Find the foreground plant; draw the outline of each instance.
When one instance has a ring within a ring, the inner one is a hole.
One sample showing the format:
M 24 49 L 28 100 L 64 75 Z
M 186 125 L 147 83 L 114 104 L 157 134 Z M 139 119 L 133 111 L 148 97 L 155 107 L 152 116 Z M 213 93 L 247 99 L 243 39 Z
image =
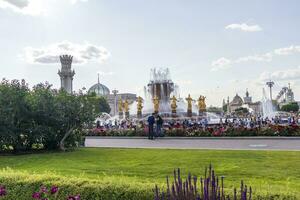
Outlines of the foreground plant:
M 5 186 L 0 185 L 0 197 L 3 197 L 7 195 L 7 192 Z
M 224 187 L 224 177 L 218 178 L 220 177 L 215 176 L 215 173 L 210 164 L 209 169 L 207 175 L 207 168 L 205 171 L 205 177 L 198 180 L 197 176 L 193 176 L 193 178 L 189 172 L 188 178 L 184 182 L 182 179 L 180 173 L 180 169 L 174 171 L 174 181 L 170 187 L 169 179 L 167 176 L 167 187 L 166 191 L 160 191 L 157 185 L 154 190 L 155 194 L 155 200 L 226 200 L 231 200 L 229 199 L 238 200 L 251 200 L 252 196 L 252 190 L 250 186 L 248 191 L 246 184 L 245 186 L 242 180 L 240 190 L 239 196 L 235 188 L 233 194 L 225 194 Z M 197 184 L 200 183 L 200 186 Z
M 46 200 L 57 199 L 57 197 L 59 189 L 57 186 L 52 186 L 49 190 L 46 186 L 42 185 L 39 190 L 38 192 L 34 192 L 32 195 L 32 198 L 38 200 Z M 78 194 L 76 195 L 71 195 L 66 198 L 68 200 L 80 200 L 80 195 Z
M 49 189 L 45 186 L 43 185 L 39 188 L 41 189 L 37 192 L 35 192 L 32 194 L 32 198 L 34 199 L 41 200 L 45 200 L 56 199 L 58 193 L 58 189 L 59 190 L 57 186 L 53 186 Z
M 79 194 L 74 196 L 70 196 L 66 199 L 69 200 L 80 200 L 80 195 Z

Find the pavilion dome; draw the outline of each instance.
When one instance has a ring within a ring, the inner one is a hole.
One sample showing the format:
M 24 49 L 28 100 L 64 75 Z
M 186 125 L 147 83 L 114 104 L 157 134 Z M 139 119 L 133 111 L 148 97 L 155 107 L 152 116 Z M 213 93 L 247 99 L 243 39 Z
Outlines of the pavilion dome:
M 110 94 L 110 91 L 108 87 L 98 82 L 98 83 L 95 84 L 91 87 L 90 88 L 88 91 L 89 94 L 95 93 L 98 96 L 106 96 Z
M 233 99 L 231 103 L 231 104 L 238 105 L 242 105 L 243 103 L 243 101 L 241 97 L 237 94 L 236 95 Z

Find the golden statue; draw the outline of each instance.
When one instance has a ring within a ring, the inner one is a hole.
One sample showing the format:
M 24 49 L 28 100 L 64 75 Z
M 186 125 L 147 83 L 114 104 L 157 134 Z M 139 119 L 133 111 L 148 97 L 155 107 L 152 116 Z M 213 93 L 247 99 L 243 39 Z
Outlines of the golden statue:
M 203 112 L 206 111 L 206 105 L 205 101 L 206 97 L 201 95 L 200 96 L 198 100 L 198 106 L 199 112 Z
M 192 103 L 193 99 L 191 98 L 190 93 L 187 98 L 186 99 L 186 100 L 188 104 L 187 110 L 190 111 L 192 111 Z
M 143 108 L 143 101 L 142 97 L 139 96 L 137 99 L 137 111 L 141 113 Z
M 171 99 L 171 107 L 172 113 L 176 113 L 177 103 L 177 99 L 173 94 L 173 97 Z
M 129 111 L 129 104 L 126 98 L 123 104 L 124 109 L 125 113 L 128 113 Z
M 157 113 L 159 112 L 159 99 L 156 95 L 153 99 L 154 108 L 154 112 Z
M 123 113 L 123 103 L 121 98 L 119 98 L 118 105 L 118 109 L 119 113 Z

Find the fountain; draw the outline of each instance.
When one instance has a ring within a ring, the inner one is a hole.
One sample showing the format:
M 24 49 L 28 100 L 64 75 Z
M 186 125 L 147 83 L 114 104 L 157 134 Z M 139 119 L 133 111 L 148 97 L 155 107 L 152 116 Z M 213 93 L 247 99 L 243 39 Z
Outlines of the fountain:
M 268 99 L 266 95 L 265 89 L 263 87 L 263 93 L 262 104 L 262 108 L 263 118 L 267 118 L 272 119 L 274 116 L 275 118 L 276 112 L 274 111 L 276 111 L 273 105 L 272 100 Z
M 129 105 L 128 101 L 120 99 L 118 101 L 118 113 L 115 117 L 106 117 L 108 116 L 100 117 L 97 119 L 103 123 L 110 121 L 117 121 L 118 123 L 124 120 L 128 120 L 129 119 L 135 121 L 146 121 L 149 115 L 153 113 L 159 113 L 164 119 L 168 120 L 172 120 L 176 118 L 176 120 L 194 120 L 206 118 L 208 121 L 208 123 L 220 123 L 220 116 L 206 111 L 205 96 L 200 96 L 196 101 L 189 95 L 185 98 L 181 98 L 179 92 L 179 87 L 171 79 L 170 73 L 169 69 L 159 69 L 151 69 L 150 78 L 149 82 L 145 88 L 144 86 L 144 96 L 143 98 L 139 96 L 136 101 Z
M 147 84 L 148 89 L 147 90 L 148 94 L 150 94 L 150 97 L 155 104 L 153 105 L 159 106 L 159 112 L 162 113 L 167 113 L 171 111 L 170 104 L 169 102 L 171 93 L 174 92 L 174 84 L 171 79 L 170 77 L 170 73 L 168 68 L 164 69 L 157 69 L 153 68 L 155 69 L 151 69 L 150 77 L 150 81 L 148 85 Z M 158 112 L 157 108 L 153 111 Z
M 131 105 L 130 109 L 133 119 L 136 113 L 137 118 L 144 120 L 153 113 L 158 113 L 166 119 L 171 119 L 175 118 L 178 120 L 190 119 L 205 118 L 214 123 L 220 123 L 220 116 L 213 113 L 206 112 L 205 96 L 200 96 L 199 99 L 195 100 L 189 95 L 185 98 L 181 98 L 179 94 L 179 87 L 173 82 L 171 78 L 169 69 L 163 69 L 161 68 L 157 69 L 153 68 L 155 69 L 151 69 L 150 76 L 150 80 L 146 87 L 144 87 L 144 97 L 143 102 L 139 96 L 138 101 Z

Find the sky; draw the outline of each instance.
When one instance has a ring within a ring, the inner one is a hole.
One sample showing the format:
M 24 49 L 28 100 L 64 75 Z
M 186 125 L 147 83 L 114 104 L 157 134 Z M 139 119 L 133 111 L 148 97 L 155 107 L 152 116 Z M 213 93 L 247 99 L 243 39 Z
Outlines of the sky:
M 60 66 L 58 55 L 71 53 L 74 57 L 73 67 L 76 73 L 74 77 L 74 89 L 78 90 L 84 87 L 88 88 L 97 82 L 97 74 L 100 73 L 100 82 L 111 89 L 143 95 L 143 87 L 148 83 L 151 68 L 169 68 L 172 79 L 179 87 L 182 98 L 190 93 L 195 100 L 200 95 L 206 96 L 207 105 L 222 106 L 222 99 L 232 98 L 237 94 L 243 97 L 247 88 L 254 101 L 261 100 L 266 81 L 271 80 L 275 82 L 273 93 L 275 97 L 281 88 L 290 84 L 295 94 L 296 100 L 300 100 L 300 1 L 296 0 L 277 1 L 271 0 L 200 0 L 94 0 L 0 0 L 0 78 L 13 79 L 24 79 L 32 86 L 38 83 L 48 81 L 56 88 L 60 88 L 60 79 L 57 73 Z

